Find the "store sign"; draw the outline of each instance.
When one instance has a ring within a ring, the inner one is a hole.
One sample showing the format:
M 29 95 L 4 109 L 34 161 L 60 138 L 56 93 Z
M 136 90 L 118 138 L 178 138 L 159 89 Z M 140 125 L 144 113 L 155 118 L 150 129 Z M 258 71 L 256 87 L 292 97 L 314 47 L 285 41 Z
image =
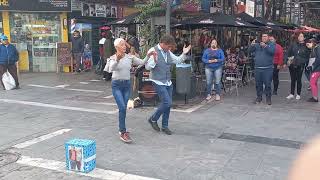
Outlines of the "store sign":
M 71 11 L 71 1 L 69 0 L 0 0 L 0 11 L 25 11 L 44 12 L 67 12 Z
M 106 17 L 106 5 L 100 4 L 96 4 L 96 16 L 99 17 Z
M 246 0 L 246 13 L 253 17 L 254 17 L 255 6 L 255 2 L 251 0 Z
M 60 65 L 70 65 L 72 62 L 72 47 L 71 43 L 57 43 L 57 64 Z
M 82 8 L 80 0 L 71 0 L 72 8 L 71 6 L 72 11 L 81 11 L 81 6 Z
M 117 7 L 115 6 L 114 6 L 103 4 L 85 3 L 83 1 L 82 6 L 82 16 L 97 17 L 117 17 L 118 11 Z

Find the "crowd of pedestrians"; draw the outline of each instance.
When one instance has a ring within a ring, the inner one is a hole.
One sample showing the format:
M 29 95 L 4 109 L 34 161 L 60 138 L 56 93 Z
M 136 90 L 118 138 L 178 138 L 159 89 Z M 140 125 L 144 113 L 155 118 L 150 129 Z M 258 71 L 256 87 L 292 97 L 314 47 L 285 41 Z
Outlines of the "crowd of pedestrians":
M 247 66 L 253 64 L 256 89 L 256 98 L 254 103 L 258 104 L 263 101 L 263 94 L 267 105 L 272 105 L 272 95 L 278 95 L 279 83 L 279 71 L 288 68 L 290 73 L 291 83 L 289 94 L 286 99 L 293 99 L 300 100 L 301 98 L 303 71 L 310 83 L 308 89 L 312 91 L 312 97 L 307 101 L 312 102 L 318 102 L 318 92 L 317 81 L 320 76 L 320 51 L 317 40 L 313 38 L 309 39 L 305 39 L 304 34 L 299 34 L 296 41 L 292 42 L 286 52 L 282 46 L 277 42 L 277 38 L 271 34 L 263 33 L 260 37 L 252 41 L 245 52 L 244 47 L 233 47 L 227 48 L 225 52 L 219 45 L 216 39 L 204 36 L 200 39 L 204 47 L 202 58 L 206 80 L 206 95 L 205 99 L 208 101 L 212 99 L 219 101 L 221 100 L 222 80 L 224 73 L 235 73 L 239 72 L 239 67 Z M 147 51 L 141 47 L 142 43 L 134 36 L 121 33 L 119 38 L 115 39 L 110 31 L 104 34 L 105 41 L 102 44 L 102 60 L 109 71 L 107 72 L 112 80 L 112 90 L 119 109 L 119 131 L 121 140 L 128 143 L 133 141 L 126 130 L 125 122 L 127 105 L 131 91 L 130 73 L 133 65 L 144 65 L 146 70 L 150 71 L 150 79 L 159 98 L 160 102 L 158 109 L 147 119 L 153 129 L 157 131 L 162 131 L 169 135 L 173 132 L 168 128 L 169 122 L 170 109 L 172 104 L 172 98 L 171 65 L 183 62 L 186 58 L 186 54 L 190 51 L 191 46 L 185 47 L 190 44 L 185 35 L 178 41 L 171 36 L 167 35 L 163 36 L 158 44 Z M 242 82 L 246 84 L 247 71 L 243 71 Z M 162 126 L 160 129 L 157 122 L 162 115 Z M 147 52 L 145 58 L 141 57 L 142 55 L 141 51 Z M 180 57 L 172 53 L 182 53 Z

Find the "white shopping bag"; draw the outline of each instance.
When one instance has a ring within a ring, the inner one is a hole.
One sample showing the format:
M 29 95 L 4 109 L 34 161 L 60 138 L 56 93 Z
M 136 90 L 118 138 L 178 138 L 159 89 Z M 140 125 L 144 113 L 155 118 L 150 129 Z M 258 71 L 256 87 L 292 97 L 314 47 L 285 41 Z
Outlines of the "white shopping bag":
M 105 72 L 111 73 L 110 67 L 111 61 L 111 60 L 112 59 L 108 58 L 105 66 L 104 69 Z
M 15 80 L 14 79 L 11 74 L 7 71 L 7 72 L 4 73 L 2 77 L 2 81 L 6 90 L 11 90 L 15 88 L 16 86 Z

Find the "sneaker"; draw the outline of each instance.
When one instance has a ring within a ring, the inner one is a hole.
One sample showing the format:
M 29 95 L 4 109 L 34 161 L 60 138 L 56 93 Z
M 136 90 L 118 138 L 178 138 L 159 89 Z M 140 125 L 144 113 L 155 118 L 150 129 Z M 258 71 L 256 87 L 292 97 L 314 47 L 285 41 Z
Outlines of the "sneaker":
M 277 92 L 278 91 L 273 91 L 273 95 L 278 95 Z
M 316 99 L 312 97 L 313 98 L 311 98 L 306 101 L 311 102 L 318 102 L 318 99 Z
M 299 96 L 298 94 L 296 97 L 296 100 L 300 100 L 301 98 L 300 94 Z
M 149 122 L 151 126 L 154 130 L 159 132 L 160 130 L 159 126 L 158 126 L 157 122 L 151 120 L 151 118 L 149 118 L 148 122 Z
M 266 98 L 266 102 L 268 105 L 272 105 L 271 98 L 272 97 L 268 97 Z
M 216 101 L 220 101 L 221 99 L 220 95 L 216 95 L 215 98 Z
M 206 100 L 208 101 L 213 97 L 211 95 L 207 95 Z
M 129 132 L 122 132 L 124 133 L 119 132 L 120 136 L 120 138 L 123 142 L 127 143 L 131 143 L 132 141 L 132 140 L 129 135 Z
M 295 97 L 293 96 L 295 95 L 291 94 L 285 98 L 289 99 L 293 99 Z
M 160 129 L 163 130 L 161 131 L 168 135 L 172 135 L 172 131 L 168 128 L 164 128 Z
M 253 103 L 257 104 L 260 104 L 262 102 L 262 98 L 258 98 L 260 97 L 256 98 L 255 102 Z

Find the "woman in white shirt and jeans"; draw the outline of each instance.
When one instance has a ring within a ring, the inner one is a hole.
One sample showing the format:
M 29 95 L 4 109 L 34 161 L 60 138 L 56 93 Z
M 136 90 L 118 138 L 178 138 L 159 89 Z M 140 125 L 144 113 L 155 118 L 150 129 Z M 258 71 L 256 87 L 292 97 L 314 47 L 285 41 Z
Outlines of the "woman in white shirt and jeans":
M 126 44 L 125 39 L 119 38 L 114 41 L 114 45 L 116 49 L 116 54 L 110 57 L 110 71 L 112 71 L 112 92 L 118 107 L 119 111 L 119 129 L 120 139 L 126 143 L 131 143 L 132 139 L 130 138 L 129 134 L 126 130 L 126 126 L 125 124 L 127 104 L 130 96 L 131 90 L 130 74 L 130 70 L 133 64 L 137 65 L 141 65 L 145 64 L 152 54 L 154 56 L 154 51 L 149 53 L 143 60 L 138 58 L 135 56 L 126 54 Z

